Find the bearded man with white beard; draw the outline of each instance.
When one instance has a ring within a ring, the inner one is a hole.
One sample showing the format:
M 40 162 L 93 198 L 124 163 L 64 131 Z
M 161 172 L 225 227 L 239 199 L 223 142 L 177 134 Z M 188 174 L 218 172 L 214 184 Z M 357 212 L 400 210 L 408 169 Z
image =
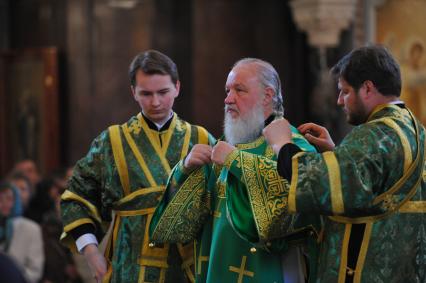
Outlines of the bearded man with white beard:
M 282 216 L 287 209 L 287 204 L 281 200 L 288 194 L 289 182 L 279 176 L 276 166 L 276 156 L 262 135 L 263 128 L 276 118 L 282 117 L 283 111 L 280 79 L 272 65 L 260 59 L 246 58 L 237 62 L 229 73 L 225 87 L 226 96 L 225 101 L 224 141 L 218 141 L 214 147 L 202 144 L 195 145 L 189 154 L 175 166 L 168 181 L 166 193 L 155 212 L 150 226 L 151 246 L 167 243 L 185 243 L 195 240 L 195 282 L 278 282 L 283 283 L 304 282 L 307 276 L 304 264 L 309 263 L 309 277 L 314 280 L 315 268 L 316 240 L 319 230 L 319 220 L 316 216 L 290 215 Z M 305 151 L 315 150 L 293 127 L 293 142 Z M 273 190 L 275 201 L 270 199 L 269 195 Z

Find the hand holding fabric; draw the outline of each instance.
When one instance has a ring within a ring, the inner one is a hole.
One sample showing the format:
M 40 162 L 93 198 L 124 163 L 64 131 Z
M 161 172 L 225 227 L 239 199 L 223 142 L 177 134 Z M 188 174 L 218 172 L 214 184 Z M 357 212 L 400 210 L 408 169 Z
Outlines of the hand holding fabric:
M 211 155 L 211 159 L 215 164 L 222 165 L 224 164 L 227 157 L 232 151 L 236 149 L 235 147 L 230 144 L 223 141 L 219 141 L 213 148 Z
M 184 162 L 184 167 L 187 169 L 191 170 L 195 169 L 195 168 L 211 162 L 211 158 L 210 158 L 212 151 L 212 147 L 208 145 L 204 144 L 196 144 L 192 149 L 185 159 Z
M 107 271 L 107 265 L 105 257 L 101 254 L 98 248 L 95 244 L 89 244 L 83 248 L 83 254 L 94 277 L 97 282 L 101 282 Z
M 313 123 L 307 123 L 299 126 L 298 129 L 305 137 L 311 144 L 315 145 L 320 152 L 329 151 L 330 151 L 334 150 L 335 146 L 334 142 L 331 138 L 329 133 L 326 128 L 323 127 Z
M 292 143 L 292 134 L 289 122 L 285 118 L 281 119 L 278 119 L 272 122 L 263 130 L 263 134 L 275 153 L 278 154 L 282 146 L 288 143 Z

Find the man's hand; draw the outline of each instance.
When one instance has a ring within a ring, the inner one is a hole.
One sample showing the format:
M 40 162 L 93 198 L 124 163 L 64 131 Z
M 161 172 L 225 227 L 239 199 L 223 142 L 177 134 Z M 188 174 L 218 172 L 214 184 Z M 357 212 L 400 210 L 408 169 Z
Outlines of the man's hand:
M 96 244 L 89 244 L 83 248 L 83 254 L 93 275 L 95 278 L 96 282 L 101 282 L 107 271 L 107 265 L 106 260 L 102 254 L 100 252 Z
M 288 143 L 291 143 L 292 139 L 292 135 L 289 122 L 285 119 L 277 119 L 272 122 L 263 130 L 263 134 L 275 153 L 278 154 L 282 146 Z
M 219 141 L 213 148 L 211 156 L 211 160 L 216 164 L 221 165 L 223 165 L 228 155 L 236 148 L 228 143 L 227 143 L 223 141 Z
M 185 159 L 184 162 L 184 167 L 187 169 L 191 170 L 195 169 L 195 168 L 211 162 L 211 159 L 212 147 L 208 145 L 204 144 L 196 144 L 192 149 Z
M 323 127 L 313 123 L 307 123 L 299 126 L 298 129 L 305 137 L 310 143 L 315 145 L 318 149 L 321 152 L 334 150 L 335 146 L 335 145 L 329 134 L 329 133 L 326 128 Z

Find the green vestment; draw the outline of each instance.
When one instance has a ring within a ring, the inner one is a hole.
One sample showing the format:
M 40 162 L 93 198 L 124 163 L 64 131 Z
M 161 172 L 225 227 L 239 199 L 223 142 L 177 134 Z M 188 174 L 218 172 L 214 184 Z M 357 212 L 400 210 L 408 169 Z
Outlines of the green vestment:
M 366 123 L 354 128 L 334 151 L 321 153 L 297 153 L 292 160 L 292 177 L 290 190 L 283 201 L 288 201 L 288 212 L 319 214 L 326 215 L 320 250 L 317 282 L 426 282 L 426 202 L 425 131 L 423 126 L 405 109 L 395 105 L 382 105 L 375 109 Z M 356 241 L 359 246 L 354 250 Z
M 161 132 L 150 129 L 140 113 L 121 126 L 112 126 L 95 139 L 87 155 L 76 164 L 69 186 L 62 196 L 61 206 L 64 229 L 62 241 L 75 250 L 74 240 L 69 236 L 69 231 L 85 224 L 92 224 L 96 229 L 96 235 L 103 234 L 106 222 L 110 222 L 112 211 L 114 216 L 112 235 L 109 239 L 105 254 L 108 261 L 108 272 L 105 281 L 118 282 L 176 282 L 174 278 L 186 278 L 193 282 L 193 245 L 181 245 L 149 247 L 148 226 L 153 213 L 164 192 L 167 179 L 172 167 L 187 154 L 194 144 L 200 143 L 207 144 L 212 138 L 204 128 L 192 125 L 182 120 L 175 114 L 168 129 Z M 176 267 L 177 262 L 182 265 Z
M 237 149 L 231 154 L 240 156 L 241 163 L 233 162 L 225 162 L 224 166 L 212 165 L 206 165 L 191 172 L 186 172 L 181 162 L 174 168 L 166 188 L 166 193 L 153 216 L 150 228 L 150 236 L 155 243 L 178 242 L 184 243 L 196 239 L 195 271 L 196 275 L 196 282 L 242 282 L 283 283 L 281 254 L 287 250 L 287 244 L 284 240 L 278 243 L 266 242 L 256 246 L 238 235 L 238 230 L 231 226 L 228 220 L 229 212 L 226 204 L 228 195 L 230 191 L 244 192 L 243 187 L 250 187 L 265 191 L 274 190 L 282 193 L 288 190 L 289 184 L 278 175 L 272 149 L 267 144 L 262 136 L 252 143 L 236 145 Z M 250 207 L 240 207 L 241 225 L 254 225 Z M 306 150 L 314 150 L 294 128 L 294 141 Z M 256 157 L 262 157 L 263 164 L 252 163 Z M 288 215 L 288 225 L 292 225 L 294 217 Z M 242 198 L 248 198 L 246 193 Z

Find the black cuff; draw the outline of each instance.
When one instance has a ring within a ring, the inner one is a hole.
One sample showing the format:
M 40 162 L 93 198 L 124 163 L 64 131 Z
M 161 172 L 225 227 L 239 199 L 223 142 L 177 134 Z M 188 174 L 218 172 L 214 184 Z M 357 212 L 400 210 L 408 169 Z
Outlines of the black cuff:
M 298 146 L 292 143 L 286 143 L 280 150 L 278 156 L 277 164 L 277 168 L 279 175 L 288 180 L 288 182 L 291 182 L 292 172 L 292 157 L 297 153 L 302 151 Z
M 69 233 L 75 241 L 81 236 L 88 233 L 92 234 L 96 236 L 96 231 L 95 227 L 91 224 L 84 224 L 79 226 L 78 226 L 70 231 L 69 232 Z

